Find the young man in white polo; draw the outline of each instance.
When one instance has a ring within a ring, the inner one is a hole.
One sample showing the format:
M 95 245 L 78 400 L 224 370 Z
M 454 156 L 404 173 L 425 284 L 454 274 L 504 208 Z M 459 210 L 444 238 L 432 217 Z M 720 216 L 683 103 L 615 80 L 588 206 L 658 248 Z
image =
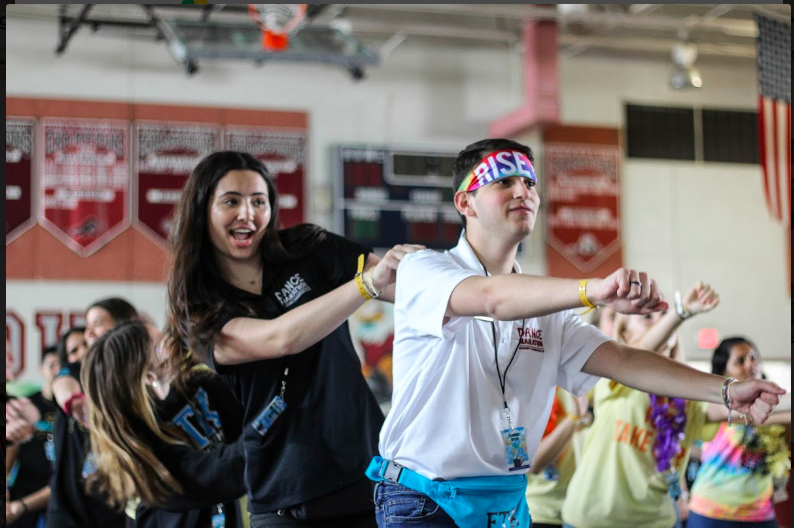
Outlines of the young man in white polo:
M 380 452 L 366 472 L 376 482 L 376 517 L 381 528 L 455 526 L 463 528 L 530 527 L 525 497 L 526 476 L 549 416 L 556 385 L 581 396 L 602 376 L 641 390 L 664 395 L 722 403 L 762 423 L 784 391 L 773 383 L 757 380 L 742 382 L 700 372 L 655 354 L 620 345 L 580 319 L 574 309 L 605 305 L 619 312 L 644 314 L 667 309 L 654 281 L 643 272 L 620 268 L 604 279 L 580 280 L 524 275 L 515 261 L 518 244 L 532 232 L 538 211 L 539 199 L 531 149 L 512 140 L 492 139 L 470 144 L 456 158 L 454 200 L 465 227 L 457 247 L 443 253 L 427 250 L 405 256 L 398 269 L 395 300 L 394 387 L 392 406 L 380 435 Z

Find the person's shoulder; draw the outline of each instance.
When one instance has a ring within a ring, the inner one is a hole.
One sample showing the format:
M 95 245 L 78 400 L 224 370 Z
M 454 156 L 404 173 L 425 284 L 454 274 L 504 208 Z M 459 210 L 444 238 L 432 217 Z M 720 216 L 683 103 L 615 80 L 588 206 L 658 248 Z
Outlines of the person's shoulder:
M 404 256 L 401 262 L 401 264 L 406 262 L 417 263 L 425 265 L 438 264 L 446 264 L 458 267 L 463 267 L 458 263 L 457 263 L 447 251 L 442 252 L 431 249 L 422 249 L 413 253 L 409 253 Z
M 304 223 L 287 228 L 282 229 L 278 231 L 278 236 L 282 246 L 287 253 L 295 255 L 305 255 L 315 250 L 320 246 L 328 242 L 329 238 L 330 232 L 320 226 L 314 224 Z

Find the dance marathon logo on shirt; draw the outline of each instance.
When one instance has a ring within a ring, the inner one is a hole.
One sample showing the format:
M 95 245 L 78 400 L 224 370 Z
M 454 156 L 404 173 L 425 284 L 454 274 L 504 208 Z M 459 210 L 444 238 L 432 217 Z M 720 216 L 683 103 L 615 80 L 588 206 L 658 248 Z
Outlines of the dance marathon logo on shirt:
M 526 327 L 528 328 L 518 328 L 517 330 L 520 342 L 519 346 L 519 350 L 528 350 L 541 353 L 545 352 L 543 342 L 541 329 Z
M 648 453 L 653 447 L 657 430 L 653 425 L 651 419 L 652 408 L 649 404 L 646 413 L 645 425 L 640 426 L 621 420 L 616 420 L 613 432 L 612 439 L 614 442 L 628 445 L 642 453 Z M 675 457 L 671 464 L 677 466 L 686 452 L 682 449 Z
M 189 404 L 182 408 L 172 420 L 172 423 L 181 429 L 193 440 L 194 444 L 199 450 L 207 451 L 224 442 L 224 436 L 218 412 L 210 407 L 206 391 L 200 387 L 195 396 L 200 408 L 198 411 Z
M 305 293 L 312 290 L 311 288 L 300 275 L 299 273 L 296 273 L 287 281 L 281 291 L 275 293 L 276 297 L 283 307 L 288 307 L 292 305 Z

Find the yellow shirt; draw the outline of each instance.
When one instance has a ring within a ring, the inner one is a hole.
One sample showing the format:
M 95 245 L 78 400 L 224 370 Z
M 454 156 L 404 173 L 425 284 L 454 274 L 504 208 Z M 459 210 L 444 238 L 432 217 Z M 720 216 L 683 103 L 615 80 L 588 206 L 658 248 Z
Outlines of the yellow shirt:
M 540 474 L 527 473 L 528 483 L 526 495 L 530 513 L 533 523 L 562 524 L 561 510 L 568 485 L 574 473 L 576 465 L 575 453 L 571 442 L 560 454 L 554 464 L 557 474 L 556 480 L 549 480 L 542 471 Z M 574 396 L 558 387 L 556 395 L 564 411 L 564 416 L 576 412 L 576 402 Z M 574 436 L 585 433 L 581 431 L 574 433 Z
M 596 384 L 594 395 L 595 420 L 587 437 L 583 453 L 571 482 L 562 509 L 562 519 L 576 528 L 670 528 L 676 522 L 675 510 L 664 476 L 658 472 L 653 451 L 656 430 L 650 421 L 651 407 L 649 395 L 605 379 Z M 682 473 L 687 462 L 692 441 L 699 439 L 709 440 L 717 432 L 718 423 L 705 428 L 707 403 L 689 401 L 686 405 L 687 420 L 681 450 L 673 462 L 678 471 Z

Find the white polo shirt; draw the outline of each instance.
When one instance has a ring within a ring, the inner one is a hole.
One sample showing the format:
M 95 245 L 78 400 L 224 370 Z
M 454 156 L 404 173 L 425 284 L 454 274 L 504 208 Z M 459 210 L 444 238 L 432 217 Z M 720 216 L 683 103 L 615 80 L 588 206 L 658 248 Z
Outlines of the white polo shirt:
M 503 404 L 494 358 L 494 345 L 491 323 L 470 317 L 455 317 L 443 324 L 444 316 L 452 291 L 465 278 L 486 273 L 463 235 L 456 247 L 444 253 L 427 250 L 405 255 L 397 271 L 393 360 L 394 390 L 391 410 L 381 431 L 379 448 L 382 456 L 432 479 L 514 474 L 527 471 L 508 472 L 500 414 Z M 519 349 L 507 373 L 505 396 L 511 412 L 514 427 L 524 426 L 527 436 L 527 453 L 533 459 L 547 422 L 557 385 L 577 395 L 585 394 L 600 378 L 580 372 L 595 348 L 610 339 L 569 310 L 525 321 L 521 330 L 522 321 L 495 321 L 500 371 L 503 375 L 517 345 Z M 524 336 L 519 346 L 519 332 Z

